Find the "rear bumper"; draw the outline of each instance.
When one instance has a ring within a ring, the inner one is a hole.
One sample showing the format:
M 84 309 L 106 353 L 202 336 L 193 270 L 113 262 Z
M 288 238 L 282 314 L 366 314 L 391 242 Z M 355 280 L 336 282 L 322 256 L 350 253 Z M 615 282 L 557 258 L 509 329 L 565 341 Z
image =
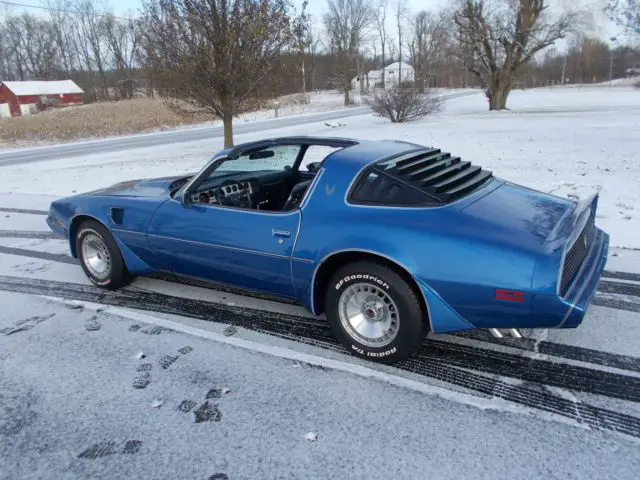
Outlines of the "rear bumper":
M 561 299 L 566 306 L 566 310 L 561 321 L 555 328 L 575 328 L 582 322 L 586 313 L 597 290 L 600 278 L 604 270 L 607 259 L 609 244 L 609 235 L 597 228 L 594 236 L 594 240 L 586 258 L 581 267 L 573 283 L 570 287 L 565 298 Z

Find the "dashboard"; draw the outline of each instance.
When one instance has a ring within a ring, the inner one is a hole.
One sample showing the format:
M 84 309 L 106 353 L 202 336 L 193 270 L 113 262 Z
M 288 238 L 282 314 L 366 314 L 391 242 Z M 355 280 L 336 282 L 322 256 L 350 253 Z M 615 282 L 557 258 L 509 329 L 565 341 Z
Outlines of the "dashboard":
M 191 203 L 210 204 L 233 207 L 262 210 L 281 210 L 285 204 L 292 187 L 302 176 L 286 171 L 266 171 L 238 172 L 203 181 L 190 195 Z
M 232 183 L 225 183 L 217 187 L 206 188 L 192 194 L 191 200 L 196 203 L 201 203 L 231 205 L 241 206 L 247 202 L 251 203 L 251 197 L 255 192 L 259 190 L 259 184 L 253 180 L 248 181 L 240 181 Z

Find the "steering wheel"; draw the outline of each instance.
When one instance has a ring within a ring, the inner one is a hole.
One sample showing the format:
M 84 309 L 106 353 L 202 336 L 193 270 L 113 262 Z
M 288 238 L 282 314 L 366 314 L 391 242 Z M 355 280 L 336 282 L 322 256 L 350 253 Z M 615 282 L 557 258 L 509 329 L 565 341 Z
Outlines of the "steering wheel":
M 232 195 L 228 196 L 223 192 L 222 188 L 228 186 L 233 185 L 238 183 L 234 180 L 229 179 L 224 181 L 219 185 L 217 189 L 216 196 L 220 205 L 225 206 L 238 206 L 236 201 L 232 200 Z

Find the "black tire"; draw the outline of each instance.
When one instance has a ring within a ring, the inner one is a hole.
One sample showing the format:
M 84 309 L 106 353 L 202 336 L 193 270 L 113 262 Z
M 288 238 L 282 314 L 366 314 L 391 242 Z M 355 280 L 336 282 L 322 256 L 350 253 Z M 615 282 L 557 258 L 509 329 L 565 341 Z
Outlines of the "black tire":
M 115 290 L 129 284 L 133 278 L 127 270 L 121 253 L 116 242 L 108 229 L 98 222 L 91 220 L 87 220 L 80 225 L 76 233 L 76 252 L 82 268 L 86 275 L 93 284 L 100 287 L 111 290 Z M 98 275 L 89 268 L 87 264 L 87 260 L 84 255 L 83 244 L 90 235 L 94 240 L 96 236 L 102 243 L 108 254 L 110 264 L 107 272 L 103 275 Z
M 382 363 L 393 363 L 407 358 L 420 347 L 428 331 L 428 322 L 414 289 L 395 271 L 384 264 L 373 261 L 358 261 L 339 268 L 332 276 L 326 288 L 325 303 L 325 314 L 336 337 L 351 353 L 359 357 Z M 344 307 L 350 304 L 353 312 L 360 308 L 363 316 L 371 314 L 374 321 L 379 314 L 383 319 L 388 319 L 390 327 L 386 331 L 387 338 L 380 339 L 378 345 L 372 345 L 373 341 L 368 341 L 363 337 L 359 337 L 355 327 L 348 321 L 346 314 L 341 318 L 340 311 L 342 302 Z M 346 302 L 351 294 L 354 303 Z M 357 299 L 366 299 L 365 303 L 359 304 Z M 395 335 L 390 333 L 395 328 Z M 373 303 L 372 308 L 366 308 Z M 395 310 L 396 316 L 391 315 Z M 381 299 L 381 304 L 376 299 Z

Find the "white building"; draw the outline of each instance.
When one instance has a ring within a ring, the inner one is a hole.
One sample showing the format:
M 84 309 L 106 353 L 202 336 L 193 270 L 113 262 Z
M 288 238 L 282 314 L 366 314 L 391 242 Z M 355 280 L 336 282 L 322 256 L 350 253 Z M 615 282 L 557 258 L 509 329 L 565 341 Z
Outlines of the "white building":
M 385 84 L 385 88 L 389 87 L 397 83 L 399 78 L 400 78 L 402 82 L 413 82 L 415 78 L 413 67 L 403 62 L 394 62 L 384 68 Z M 382 82 L 382 70 L 372 70 L 367 73 L 364 83 L 366 89 L 367 85 L 367 80 L 369 88 L 373 88 L 378 83 Z M 355 89 L 359 89 L 359 77 L 352 78 L 351 86 Z

